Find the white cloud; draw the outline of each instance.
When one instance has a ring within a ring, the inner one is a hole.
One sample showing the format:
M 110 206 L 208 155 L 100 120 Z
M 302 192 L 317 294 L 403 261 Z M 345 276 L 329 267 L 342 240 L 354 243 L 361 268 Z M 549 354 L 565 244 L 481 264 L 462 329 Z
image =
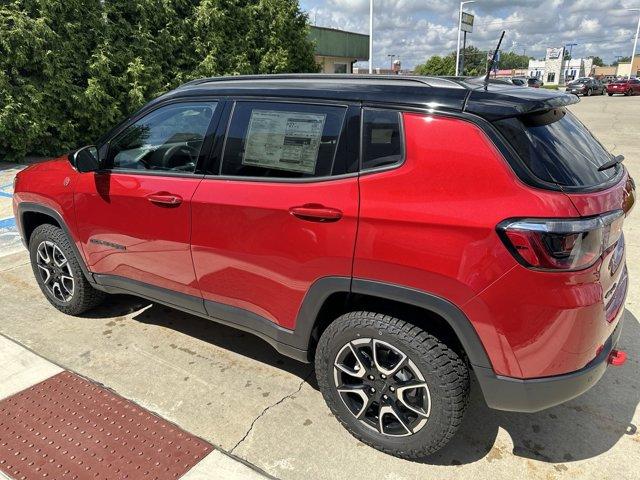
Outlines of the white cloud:
M 633 0 L 479 0 L 465 8 L 476 15 L 474 31 L 468 38 L 469 43 L 486 50 L 493 48 L 502 30 L 507 30 L 503 47 L 541 58 L 549 46 L 560 46 L 570 43 L 578 43 L 573 49 L 574 56 L 598 56 L 612 62 L 617 55 L 630 56 L 638 16 L 624 9 L 632 7 Z M 386 66 L 389 54 L 399 55 L 405 67 L 411 67 L 426 60 L 429 56 L 446 54 L 454 49 L 457 38 L 458 0 L 374 0 L 374 66 Z M 368 33 L 369 0 L 301 0 L 301 7 L 308 12 L 312 24 Z

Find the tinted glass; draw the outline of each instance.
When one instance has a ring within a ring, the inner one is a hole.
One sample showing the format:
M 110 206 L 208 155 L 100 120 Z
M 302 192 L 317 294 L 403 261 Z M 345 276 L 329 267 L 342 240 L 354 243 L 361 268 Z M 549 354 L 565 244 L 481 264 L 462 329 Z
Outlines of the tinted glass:
M 216 105 L 215 101 L 205 103 L 189 103 L 168 105 L 153 111 L 127 128 L 110 143 L 108 165 L 114 169 L 185 172 L 194 172 Z
M 235 106 L 226 139 L 221 174 L 235 176 L 281 178 L 307 178 L 331 175 L 346 111 L 344 107 L 288 103 L 254 102 L 238 102 Z
M 392 165 L 401 162 L 403 158 L 403 141 L 401 123 L 401 117 L 400 112 L 389 110 L 365 109 L 363 113 L 363 151 L 362 168 L 363 170 Z
M 529 169 L 540 179 L 564 186 L 589 187 L 600 185 L 615 176 L 618 167 L 599 172 L 597 168 L 613 158 L 574 115 L 564 109 L 556 109 L 544 113 L 503 120 L 496 122 L 497 127 L 517 152 Z

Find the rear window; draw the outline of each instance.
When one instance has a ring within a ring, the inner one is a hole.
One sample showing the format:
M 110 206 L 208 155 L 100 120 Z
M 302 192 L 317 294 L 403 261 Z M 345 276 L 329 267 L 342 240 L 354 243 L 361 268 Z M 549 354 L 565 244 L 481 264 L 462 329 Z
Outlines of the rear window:
M 221 174 L 231 176 L 285 178 L 308 178 L 328 176 L 332 174 L 338 144 L 342 129 L 346 108 L 337 106 L 285 103 L 257 102 L 236 102 L 226 138 Z
M 603 184 L 615 176 L 621 167 L 620 166 L 599 172 L 598 168 L 613 158 L 580 121 L 571 113 L 565 109 L 554 109 L 547 112 L 502 120 L 495 122 L 498 129 L 517 152 L 531 172 L 541 180 L 562 186 L 575 187 L 593 187 Z
M 403 144 L 401 122 L 401 117 L 399 112 L 391 110 L 365 109 L 363 113 L 363 139 L 362 146 L 363 150 L 362 161 L 362 169 L 367 170 L 376 168 L 392 166 L 401 162 L 403 158 Z

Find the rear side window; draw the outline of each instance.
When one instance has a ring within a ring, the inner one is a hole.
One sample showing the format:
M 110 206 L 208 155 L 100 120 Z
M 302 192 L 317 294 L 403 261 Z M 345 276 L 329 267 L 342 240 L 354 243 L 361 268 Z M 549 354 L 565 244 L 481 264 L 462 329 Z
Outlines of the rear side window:
M 531 172 L 541 180 L 562 186 L 575 187 L 593 187 L 603 184 L 616 175 L 618 167 L 599 172 L 598 168 L 613 158 L 580 121 L 571 113 L 565 109 L 555 109 L 542 113 L 497 121 L 496 126 L 517 152 Z
M 338 143 L 343 129 L 346 107 L 289 103 L 253 102 L 236 102 L 225 143 L 221 174 L 232 176 L 277 178 L 307 178 L 327 176 L 332 174 Z
M 401 122 L 401 113 L 392 110 L 365 109 L 363 113 L 363 146 L 362 169 L 365 170 L 393 165 L 402 162 L 404 149 Z

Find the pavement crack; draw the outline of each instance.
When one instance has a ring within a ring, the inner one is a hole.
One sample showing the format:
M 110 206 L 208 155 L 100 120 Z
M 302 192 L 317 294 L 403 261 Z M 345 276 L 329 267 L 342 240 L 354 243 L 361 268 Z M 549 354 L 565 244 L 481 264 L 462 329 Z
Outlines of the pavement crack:
M 264 408 L 262 412 L 253 420 L 248 430 L 243 436 L 229 451 L 231 455 L 246 439 L 249 435 L 253 429 L 258 420 L 262 418 L 268 411 L 281 404 L 287 400 L 293 397 L 298 393 L 299 393 L 304 385 L 309 379 L 313 373 L 313 369 L 303 378 L 295 391 L 291 393 L 286 395 L 276 402 Z
M 30 265 L 30 261 L 26 263 L 19 264 L 11 267 L 0 270 L 0 273 L 2 273 L 17 269 L 18 268 L 28 265 Z

